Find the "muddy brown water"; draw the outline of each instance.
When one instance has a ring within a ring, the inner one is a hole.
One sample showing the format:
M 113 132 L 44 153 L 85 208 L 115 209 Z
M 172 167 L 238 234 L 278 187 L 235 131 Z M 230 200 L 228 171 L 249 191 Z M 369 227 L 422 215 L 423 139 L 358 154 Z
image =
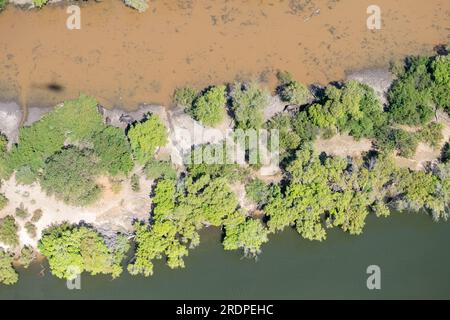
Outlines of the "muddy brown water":
M 17 100 L 24 106 L 51 106 L 65 99 L 74 98 L 81 92 L 96 96 L 104 106 L 134 109 L 141 103 L 155 103 L 168 104 L 175 87 L 189 84 L 201 88 L 210 84 L 229 82 L 235 79 L 255 79 L 266 83 L 269 88 L 274 89 L 276 69 L 289 70 L 296 78 L 306 83 L 325 83 L 343 78 L 346 70 L 382 65 L 408 54 L 431 53 L 435 45 L 448 42 L 450 31 L 450 2 L 446 0 L 378 0 L 382 15 L 382 29 L 376 32 L 366 29 L 367 9 L 373 0 L 314 0 L 254 1 L 235 0 L 221 1 L 204 0 L 150 1 L 150 9 L 142 15 L 124 6 L 120 0 L 83 4 L 81 10 L 81 30 L 67 30 L 66 25 L 66 4 L 48 6 L 41 10 L 24 11 L 11 6 L 0 14 L 0 100 Z

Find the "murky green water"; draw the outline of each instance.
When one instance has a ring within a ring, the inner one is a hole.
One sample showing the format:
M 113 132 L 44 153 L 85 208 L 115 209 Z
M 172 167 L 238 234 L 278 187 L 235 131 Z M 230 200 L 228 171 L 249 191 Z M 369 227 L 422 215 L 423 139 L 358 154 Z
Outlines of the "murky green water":
M 425 298 L 450 299 L 450 222 L 434 223 L 428 216 L 415 214 L 393 214 L 390 218 L 380 219 L 369 217 L 364 234 L 356 238 L 337 230 L 330 232 L 327 241 L 320 243 L 306 241 L 290 230 L 272 237 L 270 242 L 265 246 L 258 262 L 242 259 L 238 252 L 225 252 L 221 247 L 219 234 L 215 232 L 205 233 L 200 247 L 192 251 L 186 261 L 186 268 L 182 270 L 171 270 L 160 262 L 155 265 L 155 274 L 152 278 L 132 277 L 125 271 L 122 277 L 112 282 L 109 277 L 98 277 L 82 276 L 82 290 L 68 290 L 63 281 L 51 276 L 47 270 L 45 277 L 38 276 L 42 266 L 35 266 L 27 271 L 20 271 L 20 282 L 12 287 L 0 286 L 0 299 L 32 298 L 41 299 L 98 299 L 102 298 L 147 299 L 287 299 L 318 298 Z M 381 291 L 369 291 L 366 287 L 366 267 L 373 264 L 381 267 Z

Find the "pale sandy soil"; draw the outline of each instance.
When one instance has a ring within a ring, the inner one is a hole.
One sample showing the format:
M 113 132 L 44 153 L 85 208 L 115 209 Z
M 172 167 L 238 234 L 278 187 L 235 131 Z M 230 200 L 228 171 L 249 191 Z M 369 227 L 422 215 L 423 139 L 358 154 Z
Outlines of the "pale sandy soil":
M 368 139 L 361 139 L 357 141 L 352 137 L 348 135 L 342 135 L 338 134 L 330 139 L 325 139 L 321 138 L 317 139 L 314 145 L 315 152 L 320 153 L 324 152 L 329 155 L 342 156 L 340 157 L 350 156 L 357 157 L 361 155 L 361 153 L 368 151 L 372 148 L 372 142 Z
M 414 157 L 411 159 L 404 158 L 399 156 L 395 156 L 395 160 L 397 164 L 401 167 L 407 167 L 414 170 L 419 170 L 423 169 L 425 164 L 428 162 L 434 161 L 440 157 L 442 148 L 443 148 L 444 144 L 450 140 L 450 117 L 444 112 L 441 111 L 437 113 L 437 122 L 443 124 L 443 131 L 442 129 L 443 138 L 438 148 L 433 149 L 432 147 L 424 143 L 419 143 L 419 144 Z M 410 132 L 414 132 L 417 131 L 416 128 L 402 126 L 402 128 Z
M 81 221 L 92 224 L 100 229 L 110 230 L 131 231 L 132 223 L 134 219 L 142 220 L 147 218 L 150 211 L 151 201 L 149 196 L 151 190 L 152 182 L 141 177 L 141 191 L 134 193 L 131 189 L 129 180 L 123 181 L 121 190 L 116 194 L 112 191 L 108 178 L 98 178 L 98 184 L 102 185 L 103 191 L 102 198 L 94 205 L 84 208 L 67 205 L 46 194 L 37 183 L 29 186 L 21 185 L 17 185 L 14 175 L 12 178 L 2 184 L 0 192 L 5 194 L 9 201 L 8 206 L 0 211 L 0 218 L 9 215 L 14 215 L 15 209 L 21 205 L 30 212 L 30 216 L 25 220 L 18 218 L 15 219 L 20 226 L 19 236 L 21 245 L 30 245 L 35 247 L 39 238 L 31 239 L 24 228 L 25 223 L 30 220 L 33 212 L 40 208 L 43 212 L 42 218 L 35 224 L 38 229 L 37 235 L 40 235 L 41 231 L 50 225 L 66 221 L 72 223 L 78 223 Z

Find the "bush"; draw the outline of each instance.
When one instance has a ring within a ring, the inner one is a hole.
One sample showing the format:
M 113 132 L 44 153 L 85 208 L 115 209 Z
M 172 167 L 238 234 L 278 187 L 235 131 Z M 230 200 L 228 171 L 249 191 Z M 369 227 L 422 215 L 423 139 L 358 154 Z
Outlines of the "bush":
M 21 203 L 20 207 L 15 209 L 15 215 L 16 217 L 21 219 L 24 220 L 29 216 L 29 214 L 28 210 L 23 207 L 23 203 Z
M 39 174 L 28 166 L 21 166 L 21 167 L 17 169 L 15 177 L 16 177 L 16 182 L 23 185 L 30 185 L 35 182 Z
M 34 239 L 37 235 L 37 228 L 33 223 L 29 222 L 28 221 L 25 225 L 25 228 L 29 236 Z
M 418 137 L 418 140 L 427 144 L 434 148 L 435 148 L 439 147 L 441 142 L 443 139 L 442 131 L 443 127 L 443 125 L 439 123 L 431 122 L 424 127 L 417 133 Z
M 246 190 L 247 197 L 253 201 L 260 205 L 266 203 L 269 195 L 269 189 L 268 187 L 262 180 L 258 179 L 253 179 L 252 181 L 247 184 L 245 188 Z
M 28 246 L 24 246 L 21 250 L 19 261 L 20 264 L 26 269 L 29 267 L 35 258 L 35 253 L 32 247 Z
M 13 266 L 13 262 L 14 258 L 13 255 L 8 252 L 4 251 L 4 249 L 0 247 L 0 282 L 1 284 L 10 285 L 15 284 L 18 280 L 18 275 L 14 269 Z
M 0 0 L 0 11 L 1 11 L 6 7 L 8 0 Z
M 141 13 L 144 12 L 148 9 L 149 5 L 148 4 L 148 0 L 124 0 L 124 3 L 128 6 L 135 9 Z
M 133 174 L 131 177 L 131 180 L 130 180 L 132 191 L 137 192 L 141 191 L 140 190 L 140 179 L 138 175 L 137 174 Z
M 109 126 L 101 131 L 95 133 L 92 138 L 93 146 L 95 152 L 100 159 L 99 165 L 102 171 L 106 172 L 112 176 L 116 176 L 119 174 L 123 174 L 127 175 L 132 169 L 134 165 L 133 163 L 130 145 L 123 130 L 119 128 Z
M 168 141 L 167 130 L 163 123 L 157 115 L 150 115 L 147 119 L 140 123 L 134 125 L 129 129 L 128 135 L 134 155 L 139 163 L 143 164 L 152 159 L 158 147 L 166 145 Z
M 264 110 L 268 103 L 269 94 L 253 83 L 249 84 L 235 83 L 231 92 L 232 104 L 232 108 L 236 122 L 236 127 L 243 130 L 250 129 L 257 129 L 261 128 L 264 122 Z
M 0 211 L 5 208 L 8 204 L 9 200 L 7 199 L 5 195 L 0 193 Z
M 64 104 L 56 107 L 53 111 L 45 115 L 38 121 L 27 127 L 20 128 L 19 133 L 19 143 L 12 148 L 9 158 L 9 166 L 14 169 L 22 170 L 27 178 L 25 182 L 29 183 L 31 179 L 36 179 L 38 171 L 44 167 L 45 160 L 50 157 L 63 148 L 65 144 L 88 139 L 93 136 L 94 132 L 102 130 L 104 126 L 102 118 L 97 109 L 97 104 L 96 100 L 87 96 L 81 95 L 78 99 L 64 102 Z
M 19 238 L 17 233 L 19 229 L 14 218 L 14 217 L 9 215 L 1 219 L 0 220 L 0 242 L 4 243 L 6 245 L 13 247 L 17 246 L 19 243 Z
M 425 124 L 430 121 L 433 115 L 433 96 L 431 91 L 433 84 L 429 70 L 429 59 L 424 57 L 410 58 L 407 61 L 407 67 L 405 73 L 395 80 L 388 93 L 389 109 L 390 115 L 395 122 L 410 125 L 418 125 Z
M 95 183 L 95 179 L 98 172 L 98 165 L 95 160 L 91 151 L 87 150 L 80 150 L 74 147 L 70 147 L 60 151 L 46 161 L 40 181 L 43 189 L 50 195 L 55 195 L 56 198 L 68 204 L 83 206 L 91 204 L 99 198 L 101 191 L 99 186 Z
M 152 179 L 154 180 L 160 178 L 170 179 L 174 179 L 174 181 L 177 177 L 177 173 L 170 162 L 166 161 L 164 161 L 150 160 L 146 165 L 144 169 L 145 174 L 147 178 L 148 179 Z
M 203 94 L 195 100 L 193 105 L 192 112 L 193 115 L 196 120 L 199 121 L 205 125 L 214 127 L 222 122 L 224 118 L 225 114 L 225 106 L 226 102 L 225 95 L 225 86 L 219 86 L 217 87 L 213 87 L 209 89 Z
M 177 88 L 174 93 L 173 100 L 173 104 L 181 106 L 187 108 L 191 108 L 193 104 L 194 101 L 198 95 L 198 91 L 193 88 L 189 87 L 185 87 L 181 88 Z
M 283 85 L 278 88 L 278 93 L 282 101 L 288 102 L 288 103 L 296 105 L 303 105 L 309 102 L 313 97 L 307 87 L 300 83 L 296 81 L 292 81 L 288 83 Z
M 43 236 L 39 242 L 38 247 L 40 251 L 48 260 L 52 274 L 59 278 L 69 279 L 73 279 L 78 275 L 85 271 L 92 275 L 101 274 L 111 274 L 113 278 L 118 277 L 122 271 L 121 262 L 130 247 L 125 236 L 118 235 L 113 239 L 110 245 L 107 245 L 104 238 L 97 231 L 85 226 L 76 227 L 65 223 L 64 224 L 51 227 L 43 231 Z
M 49 0 L 33 0 L 33 2 L 35 6 L 40 8 L 44 6 Z
M 40 209 L 36 209 L 33 213 L 31 220 L 31 222 L 36 223 L 40 220 L 43 214 L 43 211 Z

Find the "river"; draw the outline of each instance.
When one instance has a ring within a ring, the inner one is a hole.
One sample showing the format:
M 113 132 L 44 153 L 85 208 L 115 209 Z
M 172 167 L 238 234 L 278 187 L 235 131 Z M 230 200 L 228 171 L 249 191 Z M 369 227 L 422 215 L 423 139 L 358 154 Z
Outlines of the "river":
M 175 86 L 192 85 L 198 88 L 239 79 L 253 79 L 266 83 L 270 89 L 274 90 L 276 69 L 287 70 L 303 83 L 326 83 L 344 78 L 346 71 L 373 66 L 387 66 L 391 60 L 402 59 L 405 55 L 432 54 L 434 46 L 449 42 L 449 26 L 450 2 L 446 0 L 377 0 L 382 19 L 381 30 L 369 31 L 366 26 L 367 9 L 373 0 L 263 0 L 259 1 L 239 0 L 171 0 L 151 1 L 149 10 L 142 15 L 124 6 L 119 0 L 96 3 L 89 1 L 81 5 L 81 30 L 67 30 L 66 23 L 68 16 L 64 3 L 29 12 L 9 6 L 0 16 L 0 101 L 18 100 L 24 106 L 52 106 L 66 99 L 75 98 L 82 92 L 93 95 L 106 107 L 119 107 L 130 110 L 142 103 L 157 103 L 168 105 Z
M 351 236 L 339 230 L 332 230 L 324 243 L 305 241 L 291 229 L 271 237 L 270 242 L 263 247 L 263 252 L 258 261 L 243 259 L 239 252 L 226 252 L 221 248 L 219 232 L 208 231 L 203 233 L 201 246 L 191 251 L 186 260 L 186 269 L 171 270 L 161 262 L 155 264 L 155 274 L 150 278 L 131 276 L 125 270 L 121 277 L 113 281 L 107 276 L 81 276 L 81 290 L 68 290 L 65 282 L 50 275 L 47 268 L 44 276 L 39 276 L 42 265 L 34 265 L 28 270 L 21 270 L 19 283 L 11 287 L 0 286 L 0 299 L 143 299 L 311 299 L 315 298 L 358 299 L 395 299 L 450 299 L 450 222 L 434 223 L 429 216 L 421 214 L 402 214 L 396 213 L 387 218 L 368 217 L 363 236 Z M 381 270 L 381 290 L 368 290 L 366 286 L 366 268 L 370 265 L 378 265 Z

